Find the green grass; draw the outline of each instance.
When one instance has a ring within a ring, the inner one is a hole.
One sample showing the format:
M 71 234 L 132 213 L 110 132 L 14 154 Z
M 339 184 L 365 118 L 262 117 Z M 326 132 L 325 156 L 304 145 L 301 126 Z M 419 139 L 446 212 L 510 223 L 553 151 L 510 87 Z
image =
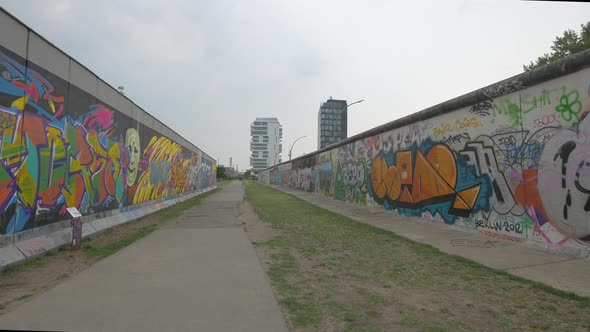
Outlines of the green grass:
M 119 250 L 144 237 L 150 234 L 159 227 L 156 225 L 152 225 L 139 229 L 139 230 L 120 240 L 100 247 L 94 247 L 88 243 L 81 248 L 87 257 L 98 260 L 109 256 L 113 254 Z
M 23 270 L 23 269 L 39 267 L 40 266 L 44 263 L 44 256 L 35 256 L 37 257 L 30 258 L 18 263 L 9 266 L 4 268 L 1 273 L 12 273 Z
M 115 228 L 113 227 L 114 228 L 110 228 L 106 230 L 101 233 L 103 235 L 108 235 L 113 233 Z M 85 239 L 81 241 L 84 242 L 86 240 L 90 241 L 90 239 L 88 238 Z
M 484 326 L 490 330 L 584 330 L 588 321 L 580 318 L 590 317 L 590 299 L 487 267 L 459 256 L 445 254 L 430 245 L 422 244 L 379 228 L 357 222 L 349 218 L 315 206 L 295 197 L 251 181 L 245 181 L 246 195 L 261 220 L 270 224 L 277 235 L 268 241 L 256 244 L 270 251 L 270 279 L 293 325 L 309 329 L 318 329 L 332 323 L 335 330 L 383 330 L 397 326 L 400 331 L 406 328 L 431 331 L 458 330 L 478 330 Z
M 272 255 L 273 261 L 269 269 L 269 276 L 274 285 L 285 297 L 280 301 L 282 305 L 288 308 L 292 315 L 292 321 L 296 326 L 319 322 L 320 314 L 318 306 L 313 303 L 313 298 L 309 296 L 294 296 L 300 294 L 303 290 L 298 287 L 287 280 L 287 276 L 292 273 L 296 273 L 298 268 L 293 257 L 287 253 L 279 253 Z
M 423 318 L 419 318 L 417 315 L 412 312 L 404 312 L 401 319 L 400 323 L 402 326 L 413 327 L 419 327 L 423 331 L 433 331 L 431 332 L 440 331 L 446 331 L 448 330 L 436 324 L 434 324 Z

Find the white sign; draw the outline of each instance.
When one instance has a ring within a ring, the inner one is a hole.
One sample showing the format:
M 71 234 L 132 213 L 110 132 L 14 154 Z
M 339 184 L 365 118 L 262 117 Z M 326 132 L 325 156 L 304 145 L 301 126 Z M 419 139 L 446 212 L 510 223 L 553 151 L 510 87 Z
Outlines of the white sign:
M 72 217 L 75 218 L 81 217 L 82 215 L 75 206 L 71 208 L 67 208 L 67 210 Z

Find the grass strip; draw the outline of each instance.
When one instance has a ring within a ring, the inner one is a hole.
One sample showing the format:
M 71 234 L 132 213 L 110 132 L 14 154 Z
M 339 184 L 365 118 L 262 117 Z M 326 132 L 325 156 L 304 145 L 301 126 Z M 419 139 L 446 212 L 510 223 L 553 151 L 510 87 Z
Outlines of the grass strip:
M 82 248 L 87 257 L 98 260 L 109 256 L 113 254 L 119 250 L 144 237 L 150 234 L 159 227 L 156 225 L 152 225 L 142 228 L 126 237 L 118 241 L 111 243 L 105 245 L 100 247 L 95 247 L 89 244 L 85 244 Z
M 41 266 L 44 262 L 44 257 L 46 256 L 37 256 L 14 264 L 6 267 L 2 270 L 2 273 L 9 274 L 7 273 L 12 273 L 20 271 L 24 269 L 33 268 Z M 53 256 L 53 252 L 49 251 L 49 255 L 45 254 L 48 256 Z

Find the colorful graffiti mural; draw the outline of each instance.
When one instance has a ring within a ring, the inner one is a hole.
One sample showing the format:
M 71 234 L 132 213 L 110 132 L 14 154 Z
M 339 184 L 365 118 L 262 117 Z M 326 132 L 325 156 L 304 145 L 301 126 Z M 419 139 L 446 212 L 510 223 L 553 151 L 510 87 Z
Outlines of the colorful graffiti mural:
M 587 238 L 590 233 L 590 116 L 586 112 L 577 124 L 577 128 L 566 129 L 557 127 L 552 133 L 554 133 L 545 143 L 538 162 L 545 167 L 538 167 L 537 180 L 537 185 L 541 193 L 539 201 L 531 202 L 530 206 L 534 207 L 539 226 L 550 221 L 561 230 L 576 237 Z
M 519 83 L 517 88 L 498 93 L 490 90 L 486 101 L 439 115 L 352 142 L 318 154 L 316 165 L 306 164 L 304 169 L 317 170 L 318 187 L 313 191 L 309 187 L 290 183 L 290 173 L 302 174 L 302 169 L 297 162 L 281 164 L 269 171 L 272 184 L 316 192 L 322 195 L 352 203 L 382 207 L 409 216 L 417 216 L 439 222 L 478 229 L 485 235 L 521 241 L 530 240 L 553 248 L 564 246 L 586 254 L 590 253 L 590 114 L 590 68 L 528 88 Z M 280 171 L 282 182 L 272 179 Z
M 379 155 L 373 160 L 371 168 L 371 188 L 374 199 L 381 204 L 387 203 L 393 208 L 405 209 L 413 213 L 423 208 L 428 208 L 431 214 L 463 216 L 469 216 L 477 205 L 485 205 L 485 203 L 477 203 L 487 201 L 486 193 L 489 186 L 481 176 L 477 177 L 473 174 L 462 174 L 471 171 L 466 163 L 460 159 L 456 160 L 454 154 L 447 146 L 440 144 L 435 144 L 423 152 L 419 148 L 397 151 L 390 156 Z M 388 164 L 387 159 L 394 161 Z
M 188 192 L 216 184 L 213 162 L 203 158 L 200 151 L 192 151 L 110 107 L 83 91 L 30 62 L 25 61 L 7 50 L 0 48 L 0 234 L 9 234 L 66 219 L 66 207 L 77 207 L 84 215 L 105 211 Z
M 333 193 L 333 186 L 332 165 L 331 156 L 324 156 L 320 158 L 319 167 L 318 177 L 319 175 L 319 190 L 321 195 L 331 197 Z

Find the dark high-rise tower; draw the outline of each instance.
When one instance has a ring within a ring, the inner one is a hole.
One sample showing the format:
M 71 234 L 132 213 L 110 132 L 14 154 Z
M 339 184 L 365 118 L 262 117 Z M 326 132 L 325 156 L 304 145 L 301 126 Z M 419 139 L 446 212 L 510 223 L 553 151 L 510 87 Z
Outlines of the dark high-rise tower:
M 330 99 L 321 104 L 318 115 L 318 149 L 322 148 L 340 141 L 347 138 L 347 104 L 346 100 L 340 100 Z

